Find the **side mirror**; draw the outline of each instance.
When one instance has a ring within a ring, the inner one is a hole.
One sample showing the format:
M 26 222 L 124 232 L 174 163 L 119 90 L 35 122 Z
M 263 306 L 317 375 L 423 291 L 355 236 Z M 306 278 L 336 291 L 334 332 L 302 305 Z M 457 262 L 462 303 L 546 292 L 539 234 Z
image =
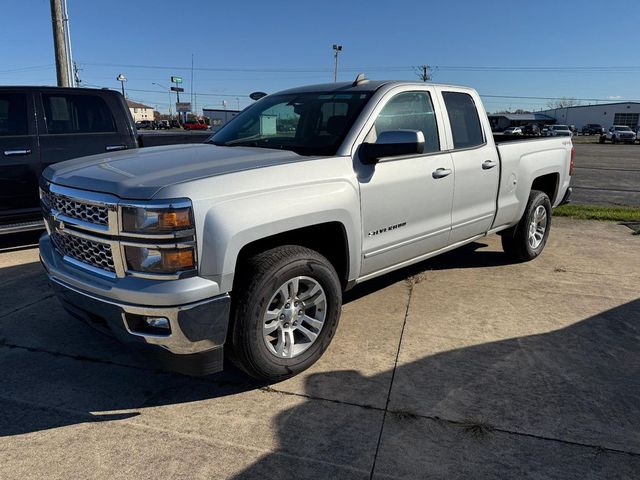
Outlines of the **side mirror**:
M 379 134 L 375 143 L 363 143 L 360 148 L 360 154 L 364 163 L 369 164 L 376 164 L 381 158 L 405 155 L 419 154 L 423 153 L 425 141 L 423 132 L 416 130 L 395 130 L 393 131 L 386 131 Z

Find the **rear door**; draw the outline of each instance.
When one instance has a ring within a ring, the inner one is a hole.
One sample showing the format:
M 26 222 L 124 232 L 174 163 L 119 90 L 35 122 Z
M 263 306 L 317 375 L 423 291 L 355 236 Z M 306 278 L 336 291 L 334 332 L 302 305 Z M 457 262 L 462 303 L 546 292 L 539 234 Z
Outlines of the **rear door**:
M 99 95 L 90 91 L 77 91 L 45 90 L 39 96 L 37 103 L 42 112 L 42 125 L 40 137 L 42 168 L 61 161 L 79 157 L 136 147 L 135 140 L 126 127 L 128 118 L 122 110 L 114 95 Z
M 1 89 L 0 94 L 0 222 L 4 222 L 10 216 L 39 211 L 38 181 L 40 168 L 38 147 L 34 114 L 34 105 L 32 93 L 23 91 Z
M 455 186 L 453 202 L 450 243 L 453 244 L 486 232 L 491 228 L 496 210 L 496 203 L 500 174 L 499 158 L 497 150 L 492 142 L 488 142 L 485 133 L 489 126 L 488 119 L 479 99 L 474 97 L 467 91 L 443 88 L 441 92 L 448 119 L 448 141 L 455 172 Z

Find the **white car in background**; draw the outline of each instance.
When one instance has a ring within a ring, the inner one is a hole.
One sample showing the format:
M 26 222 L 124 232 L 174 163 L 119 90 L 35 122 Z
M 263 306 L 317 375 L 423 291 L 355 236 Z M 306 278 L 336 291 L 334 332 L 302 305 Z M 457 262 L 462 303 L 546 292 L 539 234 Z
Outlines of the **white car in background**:
M 606 134 L 600 137 L 600 143 L 604 143 L 605 140 L 610 141 L 613 143 L 623 142 L 626 143 L 634 143 L 636 139 L 636 133 L 629 127 L 625 125 L 615 125 L 610 127 Z
M 549 125 L 545 136 L 567 136 L 572 137 L 573 133 L 570 128 L 566 125 Z
M 510 127 L 506 129 L 505 129 L 503 133 L 506 135 L 523 135 L 523 132 L 521 127 Z

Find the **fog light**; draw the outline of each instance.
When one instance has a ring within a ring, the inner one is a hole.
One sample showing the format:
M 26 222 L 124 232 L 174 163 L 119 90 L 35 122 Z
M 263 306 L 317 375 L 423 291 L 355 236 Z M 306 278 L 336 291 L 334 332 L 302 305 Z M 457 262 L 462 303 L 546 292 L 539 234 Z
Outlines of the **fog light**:
M 161 317 L 145 317 L 145 321 L 149 327 L 154 328 L 161 329 L 170 330 L 169 322 L 167 318 Z

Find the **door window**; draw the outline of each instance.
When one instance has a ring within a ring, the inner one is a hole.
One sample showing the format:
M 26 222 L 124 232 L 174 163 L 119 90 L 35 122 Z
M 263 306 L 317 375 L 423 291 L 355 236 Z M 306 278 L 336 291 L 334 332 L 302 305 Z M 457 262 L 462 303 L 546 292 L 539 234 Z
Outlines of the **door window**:
M 376 136 L 385 131 L 403 130 L 417 130 L 423 132 L 425 140 L 424 153 L 435 152 L 440 150 L 437 124 L 430 95 L 428 92 L 405 92 L 397 95 L 390 100 L 383 108 L 375 122 L 373 130 Z
M 48 134 L 85 133 L 115 132 L 116 128 L 114 120 L 106 103 L 102 98 L 95 96 L 71 94 L 42 94 Z
M 465 93 L 453 92 L 443 92 L 443 96 L 446 107 L 453 136 L 454 148 L 459 149 L 470 148 L 483 145 L 485 141 L 476 106 L 471 96 Z
M 17 93 L 0 93 L 0 136 L 9 136 L 28 135 L 27 110 L 26 95 Z

